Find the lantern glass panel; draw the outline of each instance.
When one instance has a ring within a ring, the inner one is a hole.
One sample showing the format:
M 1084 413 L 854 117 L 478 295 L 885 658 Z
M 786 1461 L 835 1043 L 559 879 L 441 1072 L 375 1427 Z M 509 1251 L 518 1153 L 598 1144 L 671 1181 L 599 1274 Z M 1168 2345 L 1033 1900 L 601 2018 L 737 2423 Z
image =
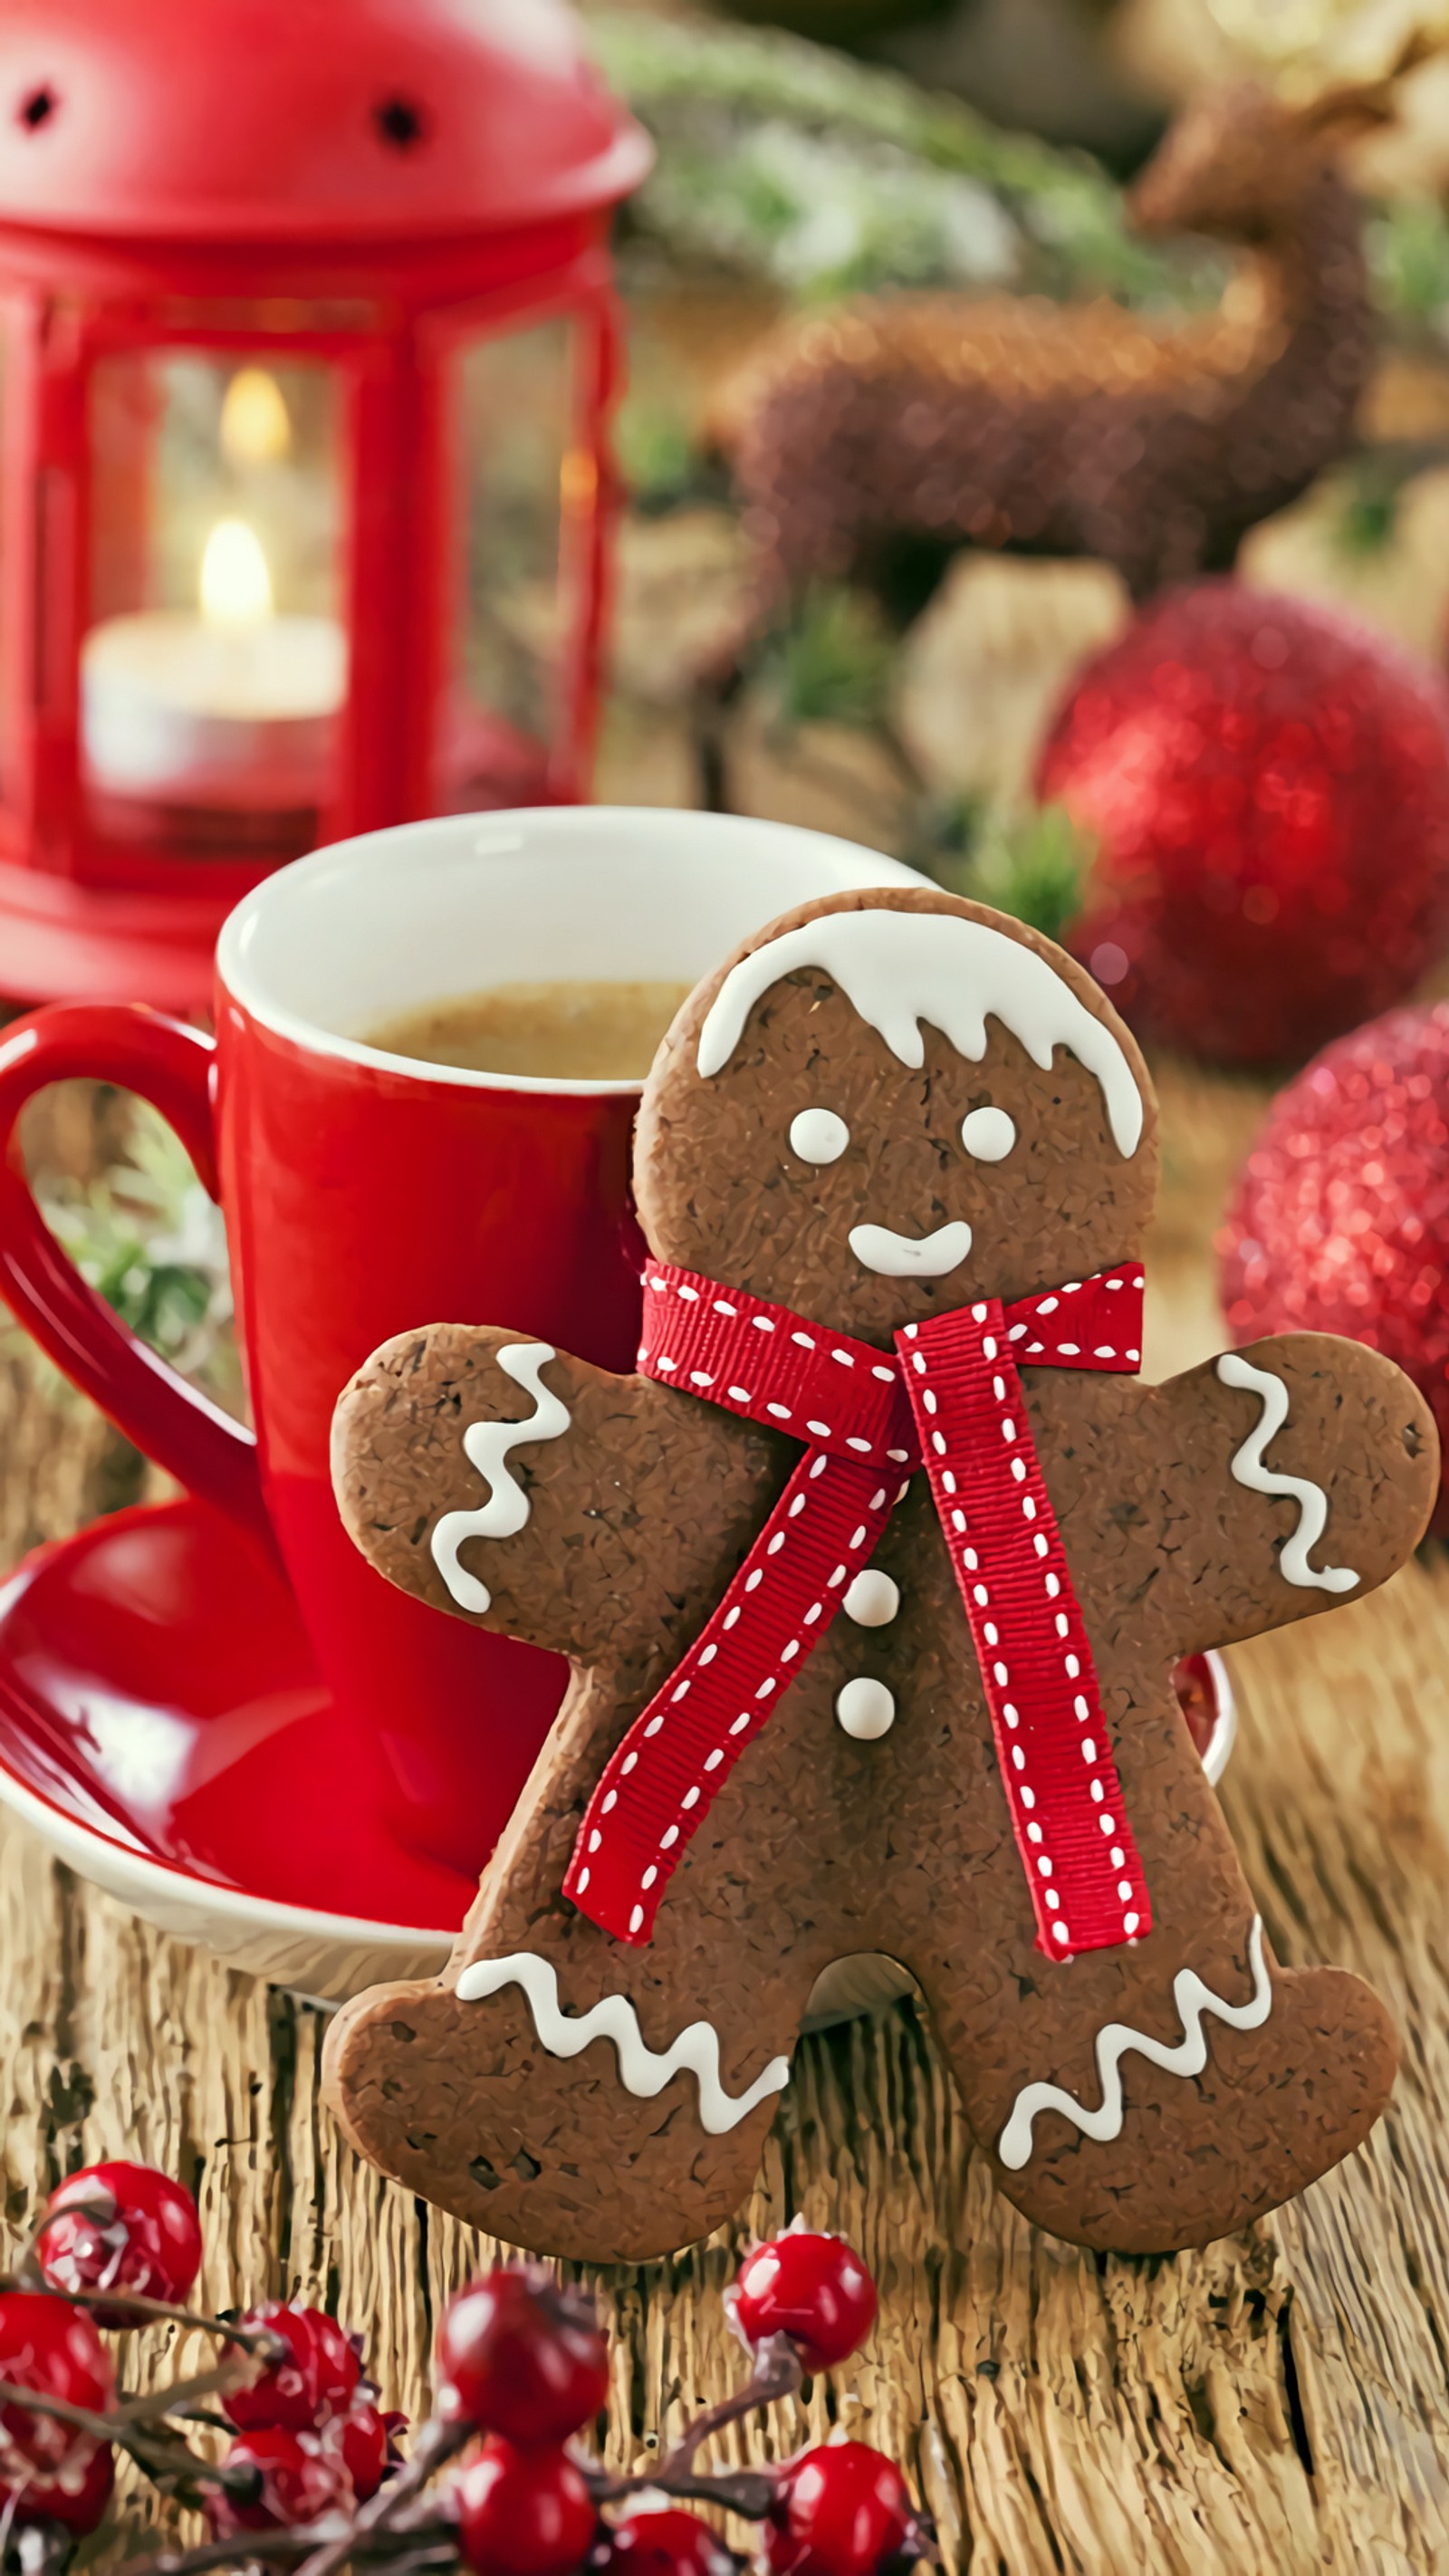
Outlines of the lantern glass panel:
M 453 677 L 444 697 L 436 800 L 446 811 L 532 802 L 545 792 L 549 758 L 560 724 L 561 661 L 574 607 L 560 549 L 561 494 L 577 437 L 577 325 L 572 315 L 557 315 L 469 342 L 457 355 L 454 391 L 462 479 Z
M 312 846 L 334 789 L 347 680 L 347 644 L 340 606 L 344 498 L 340 398 L 335 368 L 266 351 L 237 354 L 190 347 L 117 353 L 97 360 L 89 384 L 92 491 L 89 619 L 81 650 L 81 770 L 93 829 L 108 839 L 159 843 L 171 852 L 288 854 Z

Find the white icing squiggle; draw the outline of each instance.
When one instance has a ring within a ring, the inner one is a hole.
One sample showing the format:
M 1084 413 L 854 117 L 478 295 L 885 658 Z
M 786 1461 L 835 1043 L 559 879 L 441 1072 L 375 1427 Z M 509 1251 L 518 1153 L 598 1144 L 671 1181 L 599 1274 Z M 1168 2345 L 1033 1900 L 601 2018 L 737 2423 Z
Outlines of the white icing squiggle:
M 1248 1943 L 1255 1991 L 1246 2005 L 1232 2006 L 1213 1992 L 1194 1971 L 1184 1969 L 1173 1981 L 1174 2002 L 1185 2035 L 1172 2047 L 1120 2023 L 1108 2023 L 1097 2034 L 1095 2056 L 1103 2097 L 1100 2107 L 1091 2111 L 1065 2090 L 1048 2082 L 1034 2082 L 1019 2092 L 996 2149 L 1000 2163 L 1014 2172 L 1027 2164 L 1033 2151 L 1033 2122 L 1044 2111 L 1058 2111 L 1098 2144 L 1113 2141 L 1120 2135 L 1125 2111 L 1119 2061 L 1131 2050 L 1165 2072 L 1189 2080 L 1203 2073 L 1209 2052 L 1202 2016 L 1208 2012 L 1236 2030 L 1253 2030 L 1268 2020 L 1273 1992 L 1264 1954 L 1262 1920 L 1255 1916 Z
M 901 1063 L 915 1070 L 924 1062 L 923 1020 L 941 1031 L 961 1055 L 979 1064 L 987 1052 L 986 1017 L 1000 1020 L 1042 1070 L 1050 1070 L 1056 1046 L 1067 1046 L 1100 1085 L 1115 1143 L 1124 1158 L 1135 1154 L 1144 1124 L 1143 1100 L 1123 1048 L 1046 959 L 1019 940 L 961 914 L 872 906 L 824 914 L 764 944 L 730 970 L 703 1024 L 696 1061 L 702 1078 L 721 1072 L 738 1045 L 751 1009 L 775 983 L 799 968 L 816 967 L 838 984 L 860 1017 L 877 1030 Z
M 639 2098 L 654 2098 L 675 2074 L 688 2071 L 696 2077 L 700 2123 L 711 2136 L 728 2131 L 789 2080 L 789 2059 L 776 2056 L 746 2092 L 734 2097 L 721 2085 L 719 2036 L 709 2022 L 700 2019 L 683 2029 L 665 2052 L 655 2052 L 644 2042 L 633 2003 L 621 1994 L 608 1995 L 583 2015 L 566 2015 L 559 2006 L 557 1976 L 553 1965 L 535 1953 L 519 1952 L 499 1960 L 475 1962 L 460 1973 L 454 1989 L 460 2002 L 482 2001 L 515 1982 L 525 1990 L 539 2042 L 552 2055 L 570 2059 L 599 2037 L 611 2041 L 617 2053 L 620 2077 L 625 2089 Z
M 1300 1516 L 1296 1529 L 1282 1547 L 1278 1563 L 1285 1579 L 1294 1585 L 1341 1593 L 1357 1587 L 1359 1574 L 1344 1567 L 1313 1568 L 1308 1561 L 1308 1552 L 1322 1537 L 1328 1517 L 1328 1500 L 1322 1488 L 1310 1480 L 1270 1470 L 1264 1464 L 1265 1449 L 1288 1419 L 1289 1395 L 1281 1379 L 1232 1352 L 1219 1358 L 1215 1372 L 1223 1385 L 1257 1394 L 1264 1408 L 1258 1424 L 1230 1461 L 1231 1474 L 1239 1484 L 1270 1497 L 1289 1497 L 1298 1503 Z
M 492 1596 L 487 1586 L 458 1563 L 458 1548 L 468 1537 L 506 1538 L 524 1527 L 531 1511 L 527 1494 L 506 1464 L 509 1451 L 524 1442 L 554 1440 L 570 1428 L 571 1416 L 563 1401 L 541 1383 L 540 1368 L 557 1356 L 553 1346 L 540 1343 L 507 1345 L 496 1354 L 500 1369 L 534 1398 L 535 1412 L 516 1421 L 472 1423 L 462 1435 L 465 1455 L 490 1486 L 489 1500 L 478 1509 L 453 1511 L 440 1517 L 431 1534 L 431 1553 L 454 1601 L 463 1609 L 480 1614 L 489 1610 Z

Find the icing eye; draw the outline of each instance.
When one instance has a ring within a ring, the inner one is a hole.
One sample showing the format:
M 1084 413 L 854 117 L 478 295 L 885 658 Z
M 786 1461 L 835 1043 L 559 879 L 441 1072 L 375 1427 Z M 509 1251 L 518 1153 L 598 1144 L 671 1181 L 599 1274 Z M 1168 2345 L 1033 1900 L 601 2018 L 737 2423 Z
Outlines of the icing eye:
M 1000 1162 L 1009 1154 L 1016 1140 L 1016 1128 L 1011 1116 L 996 1106 L 983 1106 L 969 1113 L 962 1122 L 961 1137 L 967 1152 L 976 1159 L 990 1163 Z
M 797 1113 L 789 1129 L 789 1142 L 794 1152 L 802 1159 L 815 1164 L 832 1164 L 843 1154 L 850 1141 L 850 1131 L 845 1121 L 834 1112 L 820 1108 L 810 1108 Z

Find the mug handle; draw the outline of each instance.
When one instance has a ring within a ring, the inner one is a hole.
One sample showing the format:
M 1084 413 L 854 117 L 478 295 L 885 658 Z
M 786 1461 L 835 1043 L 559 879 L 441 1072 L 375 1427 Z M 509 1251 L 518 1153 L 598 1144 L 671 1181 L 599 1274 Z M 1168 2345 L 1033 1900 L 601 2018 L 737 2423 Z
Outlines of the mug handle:
M 95 1401 L 125 1435 L 187 1488 L 274 1547 L 261 1489 L 255 1435 L 180 1376 L 130 1330 L 80 1275 L 47 1226 L 26 1179 L 15 1133 L 21 1110 L 32 1095 L 53 1082 L 76 1077 L 112 1082 L 143 1097 L 159 1111 L 184 1145 L 209 1196 L 218 1198 L 213 1133 L 214 1040 L 141 1004 L 80 1003 L 51 1006 L 0 1030 L 0 1296 L 62 1372 Z

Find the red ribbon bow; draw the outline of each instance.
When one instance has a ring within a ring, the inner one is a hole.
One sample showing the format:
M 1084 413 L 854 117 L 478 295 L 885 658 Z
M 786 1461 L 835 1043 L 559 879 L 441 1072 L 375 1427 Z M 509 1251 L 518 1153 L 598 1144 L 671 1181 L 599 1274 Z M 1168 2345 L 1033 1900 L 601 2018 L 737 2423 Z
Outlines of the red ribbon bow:
M 1135 1262 L 1007 1305 L 989 1298 L 894 1334 L 896 1357 L 676 1266 L 648 1265 L 640 1372 L 809 1444 L 709 1622 L 625 1737 L 600 1778 L 576 1842 L 563 1892 L 600 1928 L 639 1947 L 648 1943 L 666 1883 L 720 1788 L 829 1627 L 853 1578 L 869 1561 L 914 1469 L 924 1463 L 980 1664 L 1007 1801 L 1044 1951 L 1059 1958 L 1140 1938 L 1152 1928 L 1149 1900 L 1103 1720 L 1093 1659 L 1026 1414 L 1017 1363 L 1135 1374 L 1140 1365 L 1143 1273 Z

